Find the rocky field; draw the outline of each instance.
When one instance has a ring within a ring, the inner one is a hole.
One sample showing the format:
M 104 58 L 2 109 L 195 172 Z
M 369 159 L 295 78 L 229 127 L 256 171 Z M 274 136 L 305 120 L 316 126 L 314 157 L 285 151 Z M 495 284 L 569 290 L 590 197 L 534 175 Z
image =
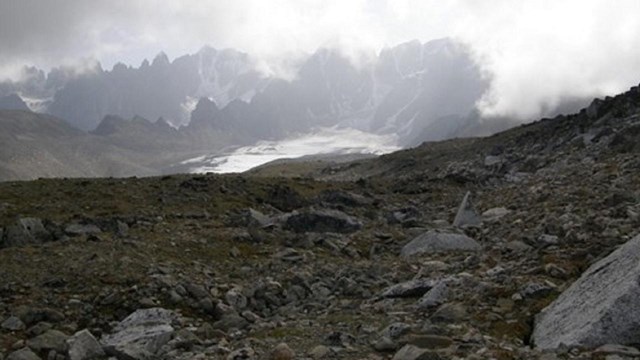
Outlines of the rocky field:
M 297 174 L 290 167 L 287 178 L 272 176 L 277 170 L 232 176 L 201 175 L 116 179 L 57 179 L 0 183 L 0 360 L 45 359 L 398 359 L 640 359 L 640 238 L 634 238 L 640 230 L 640 92 L 635 88 L 625 94 L 597 101 L 579 114 L 538 121 L 488 138 L 450 140 L 355 163 L 303 167 Z

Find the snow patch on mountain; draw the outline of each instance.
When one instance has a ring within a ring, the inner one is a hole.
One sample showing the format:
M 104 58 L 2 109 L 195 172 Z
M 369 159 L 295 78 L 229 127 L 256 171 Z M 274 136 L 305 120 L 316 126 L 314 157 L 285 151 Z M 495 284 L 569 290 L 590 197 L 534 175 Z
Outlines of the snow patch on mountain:
M 300 136 L 279 141 L 262 141 L 250 146 L 241 147 L 227 153 L 196 157 L 182 162 L 182 164 L 191 166 L 190 173 L 224 173 L 243 172 L 255 167 L 275 160 L 289 158 L 297 158 L 309 155 L 322 155 L 367 154 L 380 155 L 401 149 L 397 144 L 397 137 L 393 135 L 377 135 L 350 128 L 341 128 L 334 127 L 318 129 L 311 133 Z

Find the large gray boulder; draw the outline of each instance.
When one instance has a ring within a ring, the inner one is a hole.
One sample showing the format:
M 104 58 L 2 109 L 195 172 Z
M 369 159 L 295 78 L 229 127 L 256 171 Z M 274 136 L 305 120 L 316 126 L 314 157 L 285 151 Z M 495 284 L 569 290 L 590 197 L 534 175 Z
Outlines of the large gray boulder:
M 534 331 L 532 337 L 535 346 L 540 349 L 552 349 L 560 347 L 561 345 L 592 348 L 606 344 L 637 344 L 640 334 L 640 235 L 620 247 L 608 256 L 593 265 L 551 304 L 536 316 Z
M 119 359 L 123 358 L 125 359 L 144 360 L 157 358 L 157 354 L 161 347 L 171 340 L 174 330 L 171 324 L 175 321 L 177 317 L 172 311 L 160 308 L 151 308 L 138 310 L 130 315 L 116 326 L 113 334 L 107 335 L 102 338 L 102 344 L 109 355 L 115 356 Z
M 4 236 L 4 239 L 0 238 L 0 247 L 5 247 L 22 246 L 32 244 L 38 244 L 52 240 L 52 236 L 49 231 L 46 230 L 41 220 L 37 218 L 20 218 L 15 224 L 6 228 Z
M 440 232 L 431 230 L 415 238 L 403 247 L 401 251 L 401 256 L 405 258 L 409 258 L 415 255 L 426 253 L 449 252 L 471 252 L 480 251 L 482 247 L 478 242 L 463 234 Z

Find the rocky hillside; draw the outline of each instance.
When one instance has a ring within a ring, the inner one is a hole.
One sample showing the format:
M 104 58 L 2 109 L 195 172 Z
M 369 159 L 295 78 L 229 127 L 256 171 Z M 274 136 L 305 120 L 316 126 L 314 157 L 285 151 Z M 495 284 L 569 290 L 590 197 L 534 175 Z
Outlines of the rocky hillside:
M 176 172 L 173 166 L 182 161 L 205 153 L 214 152 L 231 144 L 242 144 L 242 140 L 226 132 L 214 129 L 206 124 L 195 123 L 177 130 L 161 119 L 154 123 L 138 116 L 128 120 L 115 116 L 105 117 L 96 130 L 90 133 L 76 129 L 63 120 L 47 115 L 27 111 L 7 110 L 0 110 L 0 181 L 36 179 L 42 177 L 103 177 L 150 176 Z
M 46 180 L 0 183 L 0 359 L 333 359 L 638 359 L 638 305 L 640 202 L 639 142 L 640 92 L 635 87 L 625 94 L 595 102 L 579 114 L 543 120 L 486 138 L 449 140 L 373 159 L 326 166 L 300 166 L 305 172 L 290 178 L 251 175 L 229 176 L 170 176 L 158 178 Z

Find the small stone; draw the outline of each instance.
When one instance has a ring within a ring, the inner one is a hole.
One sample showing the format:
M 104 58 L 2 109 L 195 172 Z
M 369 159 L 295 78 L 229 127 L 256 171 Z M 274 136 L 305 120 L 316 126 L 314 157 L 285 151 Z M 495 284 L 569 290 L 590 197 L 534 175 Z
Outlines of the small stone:
M 215 311 L 215 306 L 210 298 L 203 298 L 197 303 L 197 307 L 206 313 L 214 313 Z
M 417 279 L 394 285 L 384 290 L 380 296 L 383 298 L 395 298 L 418 297 L 423 295 L 431 289 L 433 288 L 436 283 L 434 280 L 428 279 Z
M 395 354 L 392 360 L 441 360 L 440 356 L 436 353 L 428 350 L 419 348 L 413 345 L 405 345 Z
M 117 224 L 116 235 L 121 238 L 127 237 L 129 233 L 129 228 L 128 224 L 119 220 L 118 219 Z
M 527 252 L 533 249 L 532 248 L 532 247 L 523 242 L 519 240 L 513 240 L 515 241 L 511 241 L 506 244 L 505 243 L 505 248 L 513 252 L 518 253 Z
M 251 348 L 246 347 L 246 348 L 237 349 L 229 354 L 226 359 L 229 360 L 252 360 L 257 358 L 256 355 L 255 351 Z
M 13 331 L 20 331 L 25 330 L 26 326 L 19 318 L 15 316 L 11 316 L 1 323 L 0 327 L 1 327 L 6 330 Z
M 307 354 L 313 359 L 326 359 L 333 355 L 333 351 L 327 346 L 323 345 L 319 345 L 315 347 Z
M 524 298 L 537 298 L 544 297 L 548 295 L 554 291 L 554 288 L 544 284 L 536 283 L 528 283 L 520 289 L 519 294 Z
M 248 301 L 246 297 L 241 293 L 239 289 L 231 289 L 225 294 L 225 298 L 226 302 L 236 310 L 240 311 L 247 307 Z
M 495 208 L 489 209 L 482 213 L 482 217 L 486 220 L 491 221 L 495 221 L 511 213 L 511 211 L 503 207 L 497 207 L 499 208 Z
M 486 275 L 491 276 L 489 277 L 494 277 L 498 275 L 502 274 L 506 271 L 503 266 L 498 265 L 486 271 Z
M 467 317 L 467 313 L 466 309 L 462 304 L 456 303 L 446 304 L 441 306 L 430 318 L 432 322 L 436 322 L 455 323 L 461 321 Z
M 248 310 L 246 310 L 241 313 L 241 316 L 251 323 L 256 323 L 262 320 L 262 318 L 253 312 Z
M 295 352 L 285 343 L 279 343 L 271 352 L 270 360 L 291 360 L 295 359 Z
M 190 295 L 195 299 L 201 299 L 207 297 L 208 297 L 209 293 L 207 291 L 203 286 L 190 283 L 189 283 L 184 286 L 184 287 L 188 293 Z
M 547 246 L 552 245 L 556 245 L 560 242 L 558 236 L 546 234 L 543 234 L 538 237 L 537 241 L 542 245 Z
M 445 348 L 450 346 L 454 341 L 450 338 L 445 336 L 431 335 L 413 335 L 408 338 L 408 344 L 416 346 L 423 349 L 430 349 Z
M 396 339 L 409 332 L 412 327 L 408 324 L 400 322 L 396 322 L 389 325 L 382 330 L 381 335 L 382 337 L 386 337 L 390 339 Z
M 398 348 L 398 344 L 388 337 L 384 336 L 380 338 L 373 344 L 373 346 L 376 351 L 383 352 L 390 352 L 394 351 Z
M 440 281 L 436 284 L 420 298 L 416 304 L 416 308 L 419 310 L 425 310 L 433 308 L 439 306 L 447 301 L 449 294 L 449 287 L 446 281 Z
M 53 328 L 53 324 L 46 322 L 40 322 L 30 328 L 26 330 L 27 334 L 31 337 L 34 337 L 40 335 Z
M 628 357 L 633 358 L 640 357 L 640 351 L 636 348 L 628 346 L 625 346 L 617 344 L 607 344 L 599 347 L 593 353 L 596 355 L 616 355 L 624 357 Z
M 249 325 L 248 321 L 242 317 L 236 314 L 228 314 L 223 317 L 219 320 L 212 324 L 214 329 L 219 329 L 223 331 L 228 333 L 231 329 L 241 330 L 245 328 Z
M 69 236 L 93 235 L 96 235 L 102 232 L 100 228 L 95 225 L 91 224 L 69 224 L 65 229 L 65 234 Z

